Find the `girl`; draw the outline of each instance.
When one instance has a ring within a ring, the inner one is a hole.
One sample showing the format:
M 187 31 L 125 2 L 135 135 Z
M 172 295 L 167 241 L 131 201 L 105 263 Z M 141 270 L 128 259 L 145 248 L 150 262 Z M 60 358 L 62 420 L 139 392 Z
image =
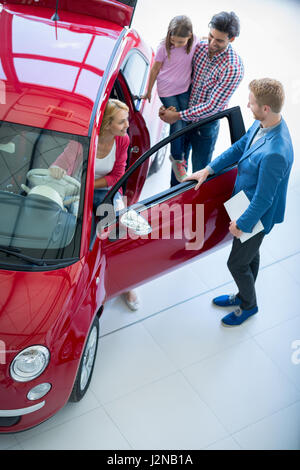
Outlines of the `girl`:
M 174 107 L 178 111 L 188 108 L 189 92 L 189 88 L 191 83 L 192 67 L 192 59 L 196 45 L 197 40 L 193 33 L 193 29 L 192 24 L 189 18 L 185 16 L 176 16 L 170 22 L 166 38 L 162 41 L 157 50 L 154 64 L 151 70 L 147 92 L 142 98 L 151 101 L 151 94 L 154 83 L 157 79 L 157 88 L 160 99 L 165 107 Z M 178 181 L 182 181 L 186 175 L 186 162 L 188 153 L 184 146 L 184 135 L 171 143 L 171 158 L 173 170 Z M 187 124 L 180 120 L 170 126 L 170 134 L 183 128 Z

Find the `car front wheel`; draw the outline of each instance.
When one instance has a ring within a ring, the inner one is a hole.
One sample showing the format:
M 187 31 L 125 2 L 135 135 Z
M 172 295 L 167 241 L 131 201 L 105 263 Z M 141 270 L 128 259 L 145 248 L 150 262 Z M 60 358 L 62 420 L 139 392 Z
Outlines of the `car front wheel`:
M 69 401 L 73 402 L 77 402 L 81 400 L 85 394 L 89 386 L 91 380 L 95 362 L 98 344 L 99 332 L 99 320 L 98 316 L 96 316 L 91 327 L 81 360 L 74 385 L 70 396 Z

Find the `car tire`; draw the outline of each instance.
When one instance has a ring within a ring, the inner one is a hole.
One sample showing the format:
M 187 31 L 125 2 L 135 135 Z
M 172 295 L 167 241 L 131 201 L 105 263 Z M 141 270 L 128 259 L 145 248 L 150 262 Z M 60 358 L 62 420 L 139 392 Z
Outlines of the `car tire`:
M 81 359 L 80 364 L 69 400 L 69 401 L 74 402 L 79 402 L 83 398 L 85 394 L 88 389 L 92 376 L 97 352 L 98 345 L 99 331 L 99 320 L 98 316 L 96 316 L 91 327 L 85 346 Z

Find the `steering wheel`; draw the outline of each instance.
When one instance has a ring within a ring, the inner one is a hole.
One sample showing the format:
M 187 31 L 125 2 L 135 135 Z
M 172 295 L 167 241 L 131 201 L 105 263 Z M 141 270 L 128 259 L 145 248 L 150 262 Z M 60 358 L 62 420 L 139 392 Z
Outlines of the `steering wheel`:
M 68 175 L 64 175 L 61 179 L 57 179 L 52 177 L 48 169 L 31 169 L 27 174 L 27 178 L 29 183 L 32 188 L 39 185 L 45 185 L 49 186 L 57 191 L 63 199 L 67 196 L 75 196 L 79 198 L 80 189 L 81 185 L 76 179 Z

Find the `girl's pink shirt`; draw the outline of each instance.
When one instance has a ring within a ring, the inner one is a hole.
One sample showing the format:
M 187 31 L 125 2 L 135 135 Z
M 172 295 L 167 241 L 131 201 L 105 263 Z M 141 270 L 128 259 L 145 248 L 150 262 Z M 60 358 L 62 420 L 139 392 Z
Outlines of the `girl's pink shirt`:
M 192 72 L 192 60 L 195 48 L 199 40 L 194 36 L 194 40 L 189 54 L 186 53 L 186 47 L 171 47 L 170 54 L 170 60 L 168 57 L 164 41 L 158 48 L 155 57 L 155 61 L 162 63 L 162 65 L 157 77 L 157 85 L 158 95 L 162 97 L 174 96 L 186 92 L 191 84 Z

